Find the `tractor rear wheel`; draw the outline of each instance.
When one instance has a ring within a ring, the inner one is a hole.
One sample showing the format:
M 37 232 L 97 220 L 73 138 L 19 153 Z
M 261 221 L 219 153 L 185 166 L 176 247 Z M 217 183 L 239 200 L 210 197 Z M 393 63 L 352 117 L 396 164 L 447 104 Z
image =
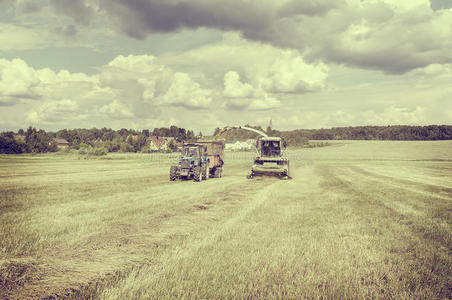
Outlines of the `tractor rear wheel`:
M 201 168 L 198 166 L 194 168 L 194 170 L 193 177 L 194 181 L 198 182 L 201 181 Z
M 169 177 L 170 181 L 175 181 L 177 178 L 177 167 L 175 166 L 171 166 L 170 171 Z

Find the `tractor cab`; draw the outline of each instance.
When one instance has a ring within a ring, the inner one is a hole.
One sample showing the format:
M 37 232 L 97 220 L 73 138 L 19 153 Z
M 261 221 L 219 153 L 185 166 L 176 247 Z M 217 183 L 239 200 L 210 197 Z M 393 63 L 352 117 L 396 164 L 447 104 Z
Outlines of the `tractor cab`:
M 194 146 L 186 146 L 188 147 L 184 147 L 182 155 L 185 158 L 191 158 L 194 160 L 202 155 L 201 153 L 203 149 L 202 147 Z

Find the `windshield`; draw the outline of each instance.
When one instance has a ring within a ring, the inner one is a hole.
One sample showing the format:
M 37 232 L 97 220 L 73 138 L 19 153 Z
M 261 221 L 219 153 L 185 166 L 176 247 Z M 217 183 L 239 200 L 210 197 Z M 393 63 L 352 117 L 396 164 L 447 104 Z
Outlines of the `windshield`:
M 195 148 L 185 148 L 184 151 L 184 156 L 191 157 L 197 157 L 197 149 Z
M 279 156 L 281 155 L 280 142 L 278 141 L 262 141 L 261 148 L 262 156 L 272 157 Z

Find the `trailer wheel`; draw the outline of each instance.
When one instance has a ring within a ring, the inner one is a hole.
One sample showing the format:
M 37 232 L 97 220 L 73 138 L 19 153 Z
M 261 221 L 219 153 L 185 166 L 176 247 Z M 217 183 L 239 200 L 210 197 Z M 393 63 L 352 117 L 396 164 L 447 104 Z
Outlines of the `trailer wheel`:
M 197 168 L 196 166 L 194 170 L 193 177 L 194 181 L 198 182 L 201 181 L 201 169 L 198 165 Z
M 209 168 L 205 167 L 202 169 L 202 180 L 207 180 L 208 178 L 208 171 L 207 169 Z
M 177 178 L 177 167 L 175 166 L 171 166 L 170 171 L 169 177 L 170 181 L 175 181 Z

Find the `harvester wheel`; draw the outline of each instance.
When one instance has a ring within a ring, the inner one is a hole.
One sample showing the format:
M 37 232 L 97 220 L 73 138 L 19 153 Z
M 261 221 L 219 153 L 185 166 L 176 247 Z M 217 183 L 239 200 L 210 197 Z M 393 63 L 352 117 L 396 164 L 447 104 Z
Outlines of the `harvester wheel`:
M 170 181 L 175 181 L 177 178 L 177 167 L 175 166 L 171 166 L 170 171 L 169 177 Z
M 198 182 L 201 181 L 201 167 L 197 166 L 196 168 L 195 166 L 194 173 L 193 177 L 194 181 Z

